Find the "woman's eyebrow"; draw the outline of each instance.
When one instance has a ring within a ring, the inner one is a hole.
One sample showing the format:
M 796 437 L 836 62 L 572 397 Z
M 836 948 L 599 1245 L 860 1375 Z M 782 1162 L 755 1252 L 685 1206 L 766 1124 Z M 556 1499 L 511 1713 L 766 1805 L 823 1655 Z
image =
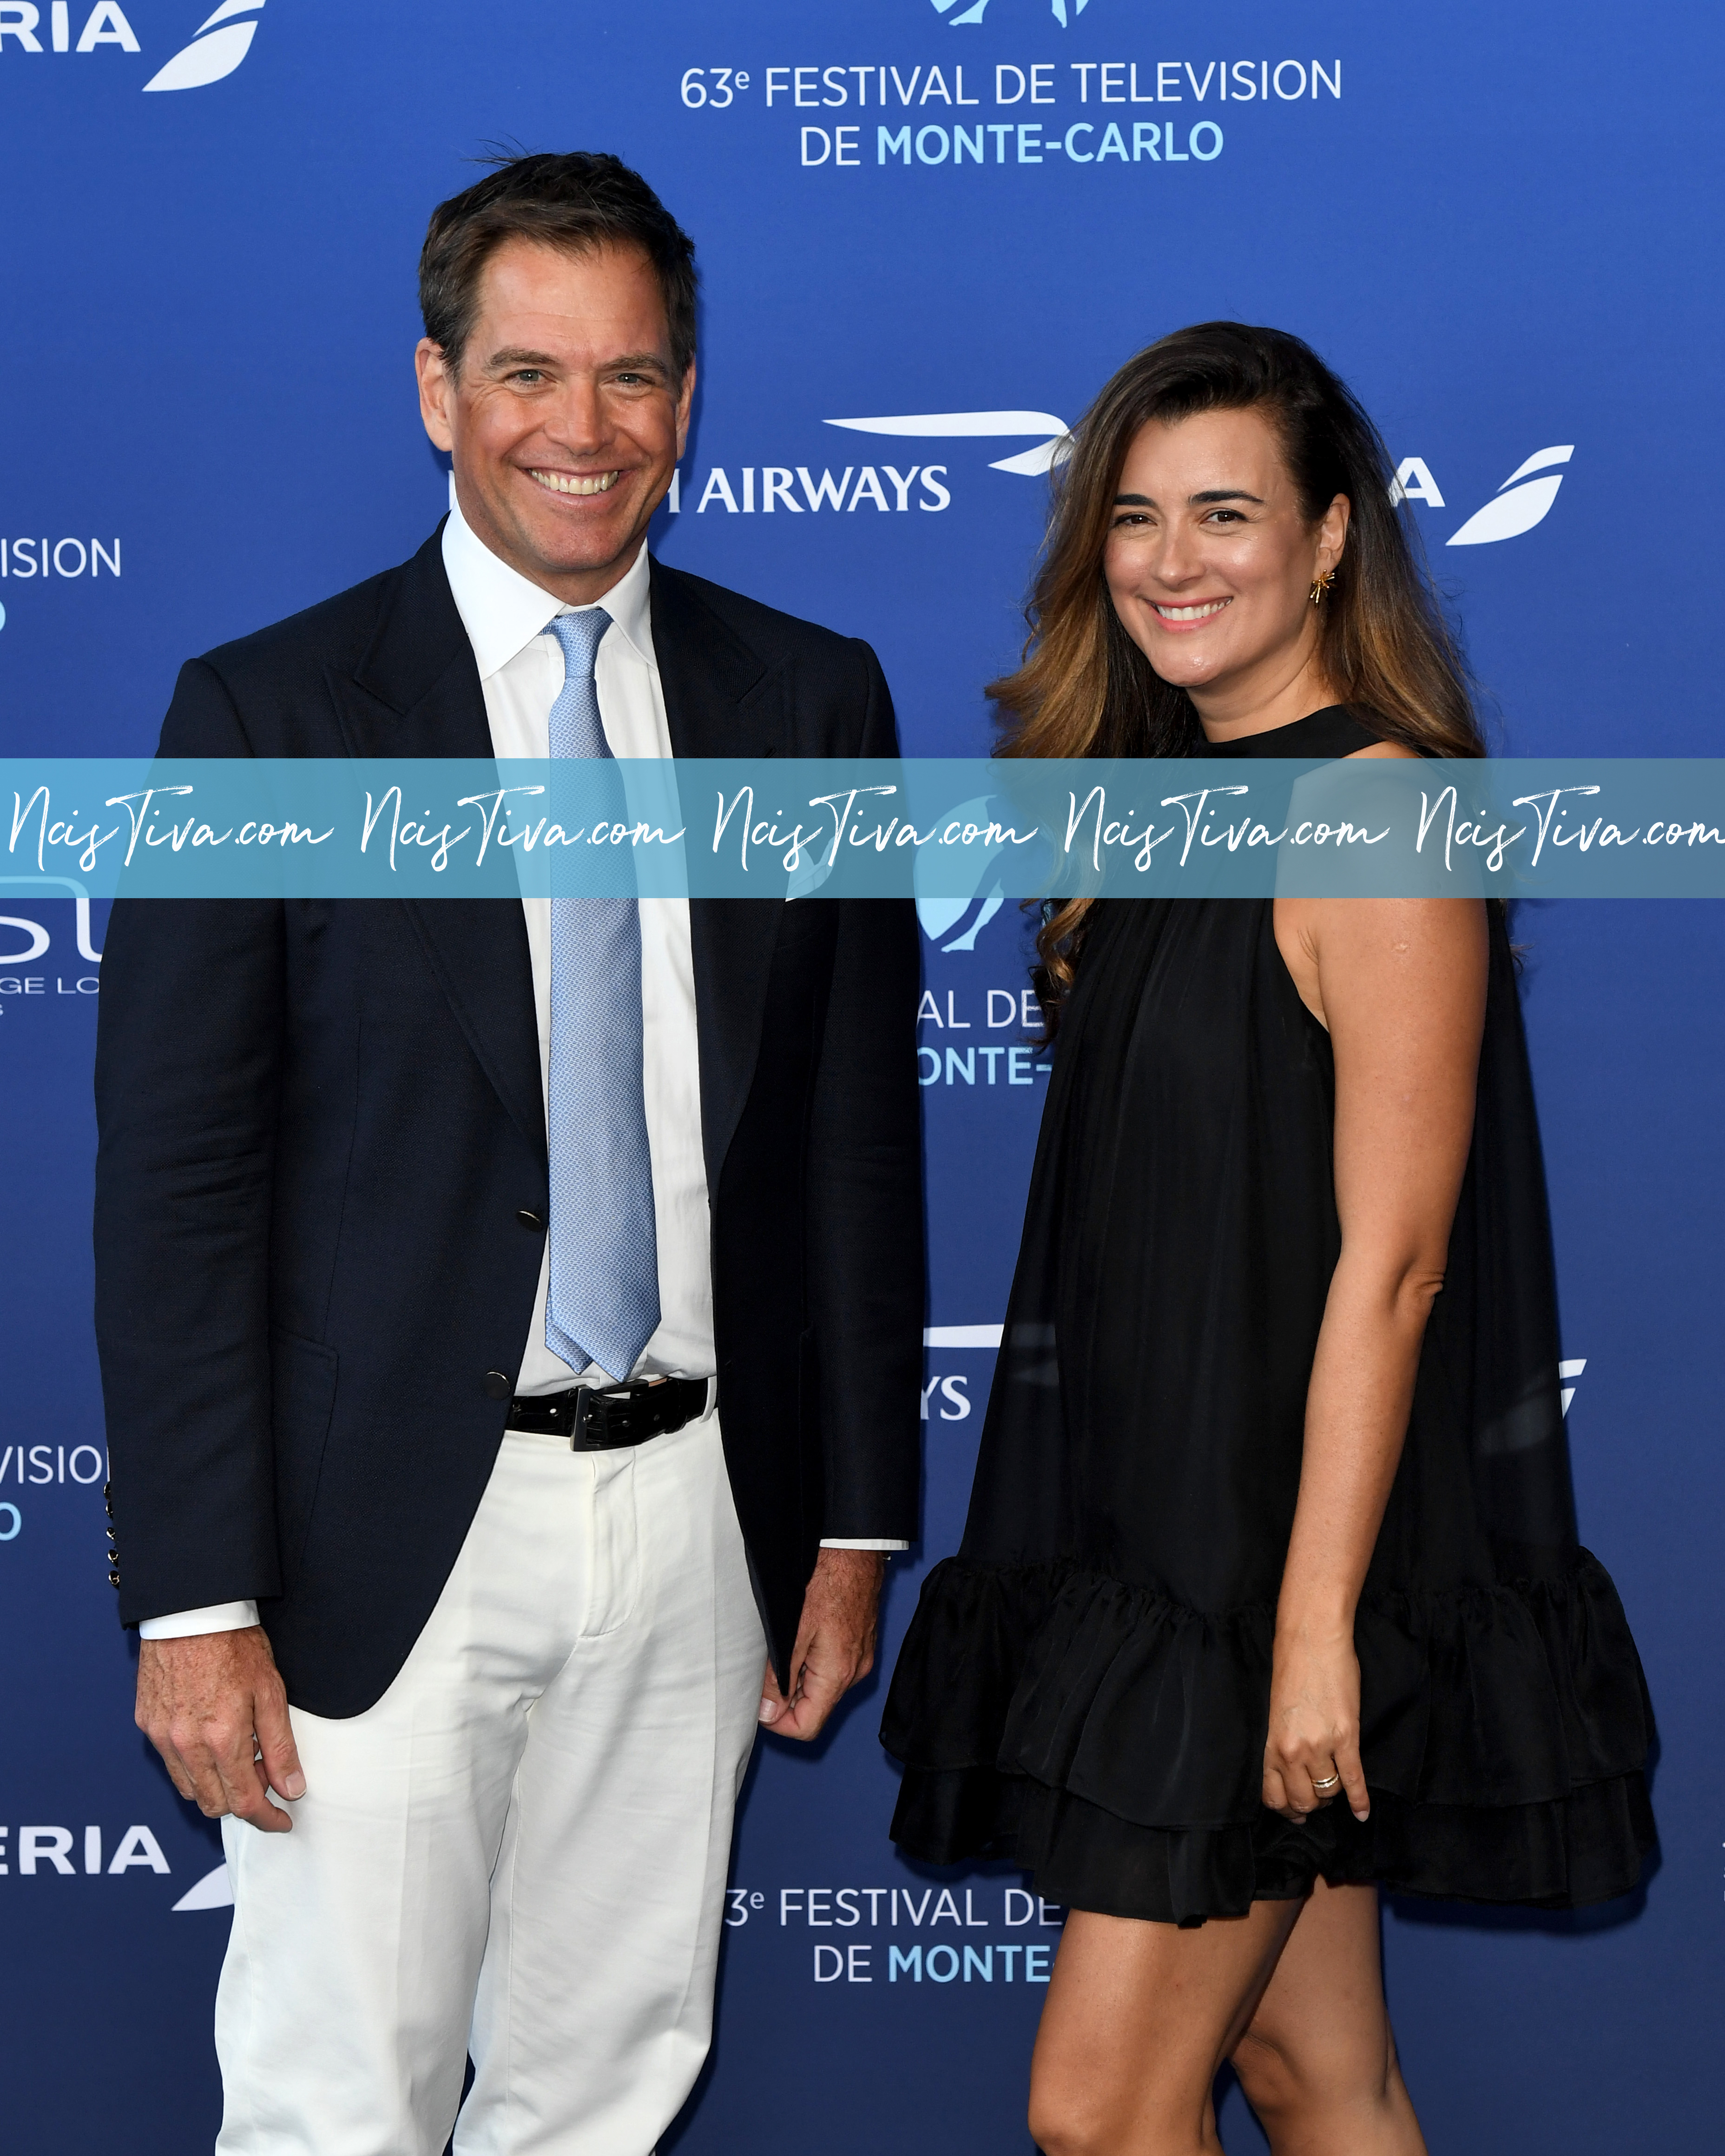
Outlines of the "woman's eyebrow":
M 1263 499 L 1243 489 L 1215 489 L 1199 491 L 1188 496 L 1189 506 L 1209 506 L 1232 501 L 1241 501 L 1263 506 Z M 1141 494 L 1122 493 L 1113 497 L 1113 506 L 1156 507 L 1153 498 Z

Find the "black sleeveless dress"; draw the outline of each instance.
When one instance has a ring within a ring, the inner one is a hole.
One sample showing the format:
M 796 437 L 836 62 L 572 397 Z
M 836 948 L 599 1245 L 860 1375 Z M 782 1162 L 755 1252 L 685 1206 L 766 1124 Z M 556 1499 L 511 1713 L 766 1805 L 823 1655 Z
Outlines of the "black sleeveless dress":
M 1336 1801 L 1295 1827 L 1260 1804 L 1275 1610 L 1298 1491 L 1306 1396 L 1339 1235 L 1332 1182 L 1333 1070 L 1327 1034 L 1301 1003 L 1275 942 L 1271 901 L 1148 900 L 1099 904 L 1058 1040 L 1004 1337 L 962 1548 L 930 1572 L 891 1684 L 882 1741 L 906 1768 L 892 1837 L 920 1860 L 1015 1857 L 1050 1900 L 1106 1913 L 1189 1924 L 1308 1892 L 1315 1876 L 1470 1900 L 1563 1907 L 1615 1897 L 1635 1885 L 1654 1831 L 1642 1774 L 1653 1727 L 1638 1656 L 1609 1576 L 1578 1542 L 1557 1370 L 1559 1349 L 1547 1197 L 1512 958 L 1500 910 L 1492 907 L 1489 991 L 1471 1151 L 1452 1233 L 1448 1271 L 1425 1339 L 1407 1440 L 1356 1618 L 1369 1821 Z M 1375 737 L 1337 707 L 1204 754 L 1332 758 Z

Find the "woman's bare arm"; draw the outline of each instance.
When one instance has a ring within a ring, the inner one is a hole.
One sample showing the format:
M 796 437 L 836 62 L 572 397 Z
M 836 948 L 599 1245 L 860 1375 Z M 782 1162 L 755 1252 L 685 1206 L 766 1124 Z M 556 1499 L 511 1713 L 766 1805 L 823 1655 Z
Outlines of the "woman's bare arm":
M 1403 1446 L 1423 1334 L 1444 1276 L 1450 1231 L 1471 1141 L 1488 966 L 1484 906 L 1472 900 L 1331 900 L 1278 901 L 1276 935 L 1300 993 L 1331 1034 L 1336 1067 L 1335 1185 L 1342 1238 L 1309 1385 L 1300 1492 L 1277 1611 L 1264 1802 L 1296 1817 L 1336 1792 L 1312 1792 L 1312 1780 L 1339 1772 L 1349 1804 L 1363 1819 L 1369 1807 L 1359 1754 L 1359 1682 L 1353 1638 L 1354 1614 Z

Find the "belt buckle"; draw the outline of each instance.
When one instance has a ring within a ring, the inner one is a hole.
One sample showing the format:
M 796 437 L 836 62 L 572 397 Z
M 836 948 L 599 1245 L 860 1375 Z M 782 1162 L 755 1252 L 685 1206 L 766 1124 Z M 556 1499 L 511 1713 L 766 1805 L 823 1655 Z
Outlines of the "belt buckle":
M 589 1426 L 595 1419 L 595 1404 L 598 1389 L 588 1386 L 578 1389 L 572 1403 L 572 1424 L 569 1440 L 572 1450 L 601 1450 L 605 1432 L 603 1412 L 598 1418 L 598 1442 L 588 1437 Z
M 573 1404 L 571 1447 L 575 1450 L 609 1449 L 611 1410 L 628 1406 L 649 1381 L 627 1381 L 620 1385 L 603 1387 L 580 1387 Z M 588 1437 L 588 1429 L 596 1424 L 596 1435 Z

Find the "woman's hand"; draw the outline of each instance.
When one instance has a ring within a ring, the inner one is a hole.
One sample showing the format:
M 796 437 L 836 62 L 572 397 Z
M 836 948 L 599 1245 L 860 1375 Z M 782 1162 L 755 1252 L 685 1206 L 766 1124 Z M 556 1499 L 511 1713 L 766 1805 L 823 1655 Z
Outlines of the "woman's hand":
M 1297 1824 L 1315 1809 L 1344 1795 L 1357 1818 L 1363 1821 L 1369 1814 L 1369 1800 L 1359 1754 L 1360 1676 L 1350 1625 L 1300 1626 L 1278 1632 L 1274 1644 L 1269 1727 L 1265 1755 L 1262 1798 L 1265 1805 Z M 1322 1789 L 1313 1785 L 1339 1775 L 1339 1783 Z

